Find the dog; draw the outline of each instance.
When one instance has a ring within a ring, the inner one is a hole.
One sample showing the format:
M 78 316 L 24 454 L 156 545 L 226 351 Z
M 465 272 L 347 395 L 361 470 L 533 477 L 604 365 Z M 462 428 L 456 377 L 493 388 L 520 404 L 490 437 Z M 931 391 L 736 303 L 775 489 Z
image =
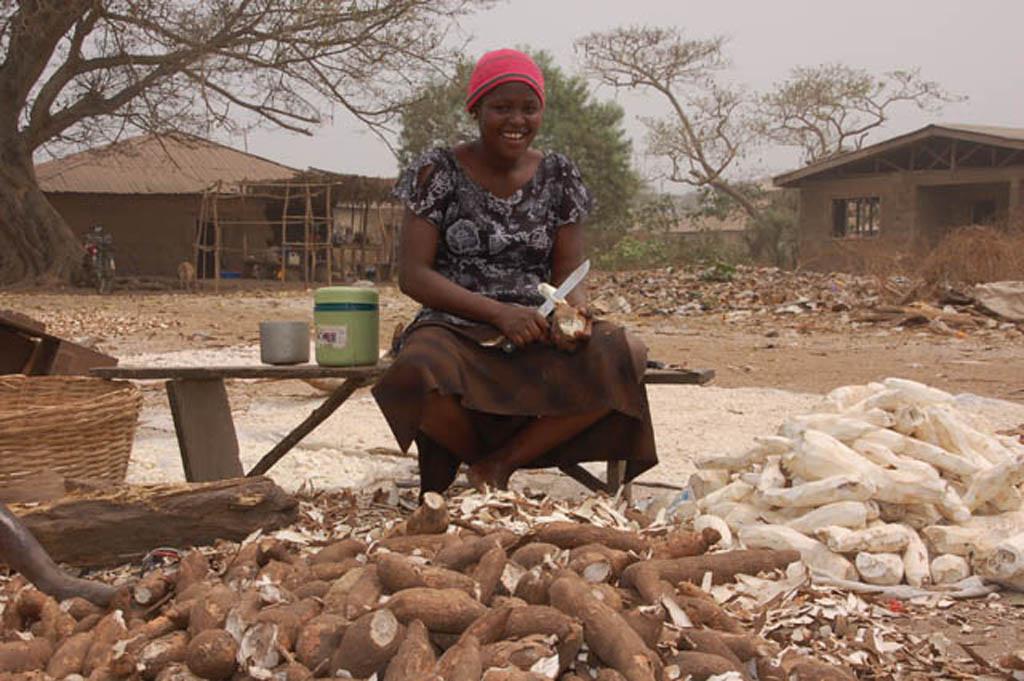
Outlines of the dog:
M 177 266 L 177 271 L 179 286 L 183 291 L 195 292 L 197 288 L 196 273 L 194 265 L 190 262 L 184 261 Z

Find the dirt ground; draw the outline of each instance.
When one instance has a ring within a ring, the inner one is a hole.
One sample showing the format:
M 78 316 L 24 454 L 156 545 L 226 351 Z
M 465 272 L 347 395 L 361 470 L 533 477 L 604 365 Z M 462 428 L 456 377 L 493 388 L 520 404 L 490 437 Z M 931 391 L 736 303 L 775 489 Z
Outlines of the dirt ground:
M 1013 331 L 944 336 L 924 330 L 843 323 L 837 314 L 815 313 L 814 325 L 799 317 L 710 314 L 683 316 L 647 317 L 611 313 L 607 318 L 628 326 L 649 345 L 651 358 L 690 367 L 708 367 L 716 369 L 716 387 L 764 387 L 803 392 L 823 393 L 837 386 L 897 376 L 915 379 L 955 393 L 967 392 L 1024 403 L 1024 333 Z M 273 319 L 312 319 L 312 291 L 291 289 L 234 290 L 188 294 L 177 292 L 118 292 L 105 297 L 83 292 L 0 292 L 0 308 L 11 308 L 45 321 L 53 333 L 73 338 L 116 355 L 224 347 L 258 342 L 258 322 Z M 381 345 L 386 348 L 396 324 L 410 321 L 417 306 L 391 286 L 381 286 Z
M 745 399 L 780 400 L 780 407 L 797 403 L 783 401 L 795 394 L 805 401 L 839 386 L 898 376 L 914 379 L 957 393 L 970 393 L 1024 404 L 1024 335 L 1019 328 L 979 328 L 976 333 L 938 334 L 916 328 L 851 323 L 840 314 L 813 312 L 803 316 L 719 312 L 663 316 L 609 314 L 607 318 L 626 325 L 648 344 L 652 358 L 671 364 L 716 370 L 715 389 L 773 389 Z M 9 308 L 46 322 L 49 331 L 121 357 L 153 356 L 162 353 L 231 353 L 240 347 L 252 354 L 261 320 L 312 319 L 312 291 L 299 288 L 243 288 L 187 294 L 176 291 L 119 291 L 104 297 L 82 291 L 0 291 L 0 309 Z M 889 668 L 873 678 L 1006 678 L 990 664 L 1000 655 L 1024 646 L 1023 601 L 1018 594 L 1007 594 L 995 602 L 988 599 L 959 604 L 949 609 L 914 608 L 897 624 L 918 635 L 924 660 L 942 656 L 950 665 L 937 665 L 932 675 L 899 672 Z M 254 390 L 278 401 L 270 408 L 307 410 L 316 396 L 307 388 L 232 387 L 231 403 L 246 413 L 236 418 L 243 426 Z M 409 322 L 417 306 L 391 286 L 382 286 L 381 347 L 387 347 L 396 324 Z M 679 434 L 679 442 L 691 437 L 694 427 L 707 432 L 721 428 L 724 439 L 746 419 L 737 399 L 741 390 L 727 401 L 713 404 L 720 416 L 708 415 Z M 174 450 L 173 434 L 161 389 L 156 384 L 146 388 L 147 409 L 140 427 Z M 365 395 L 350 406 L 359 415 L 373 413 L 372 399 Z M 563 484 L 556 474 L 528 481 L 551 486 Z M 663 433 L 677 416 L 668 412 L 655 429 Z M 148 473 L 157 480 L 168 471 L 156 468 Z M 399 462 L 407 474 L 414 463 L 407 458 Z M 179 467 L 172 453 L 171 468 Z M 689 396 L 689 405 L 702 397 Z

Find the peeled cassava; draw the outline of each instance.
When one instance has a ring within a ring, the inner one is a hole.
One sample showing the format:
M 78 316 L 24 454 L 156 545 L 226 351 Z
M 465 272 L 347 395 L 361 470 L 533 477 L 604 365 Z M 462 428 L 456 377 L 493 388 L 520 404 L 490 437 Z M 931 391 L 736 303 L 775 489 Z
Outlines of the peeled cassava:
M 855 405 L 861 402 L 872 395 L 884 389 L 883 385 L 879 383 L 873 383 L 865 385 L 858 385 L 842 386 L 834 389 L 827 394 L 825 398 L 825 406 L 836 412 L 844 412 L 849 410 Z
M 698 508 L 704 510 L 724 501 L 740 502 L 750 495 L 753 490 L 753 486 L 741 480 L 735 480 L 727 485 L 701 498 L 698 502 Z
M 855 559 L 855 566 L 863 581 L 870 584 L 883 585 L 895 585 L 902 582 L 904 574 L 904 564 L 901 556 L 893 553 L 880 553 L 860 552 Z
M 813 414 L 788 418 L 780 429 L 780 435 L 796 439 L 808 430 L 814 430 L 826 433 L 843 442 L 852 442 L 867 433 L 877 429 L 876 425 L 863 420 L 837 414 Z
M 855 529 L 864 528 L 868 520 L 878 516 L 878 507 L 869 502 L 847 501 L 828 503 L 784 524 L 791 528 L 808 535 L 813 535 L 818 528 L 833 526 Z
M 784 463 L 791 472 L 810 479 L 839 474 L 857 475 L 877 488 L 876 499 L 892 503 L 941 503 L 948 492 L 948 485 L 939 478 L 913 470 L 904 469 L 890 470 L 879 466 L 828 434 L 808 429 L 799 447 L 784 457 Z
M 904 526 L 907 533 L 908 543 L 902 554 L 902 559 L 904 567 L 904 576 L 907 583 L 912 586 L 917 587 L 926 586 L 932 582 L 928 551 L 918 533 L 908 526 Z
M 740 454 L 719 456 L 703 459 L 697 463 L 698 468 L 705 469 L 746 470 L 753 466 L 762 464 L 768 456 L 778 456 L 789 450 L 793 443 L 789 438 L 778 436 L 755 437 L 755 446 Z
M 883 384 L 887 389 L 896 390 L 904 403 L 909 403 L 921 406 L 927 406 L 933 404 L 950 404 L 953 400 L 953 396 L 949 393 L 912 380 L 899 378 L 885 378 Z
M 786 486 L 786 479 L 781 467 L 781 458 L 777 455 L 767 457 L 758 478 L 756 485 L 757 491 L 762 492 L 771 489 L 778 489 Z
M 816 507 L 836 501 L 867 501 L 875 494 L 876 488 L 859 477 L 851 475 L 837 475 L 787 488 L 766 490 L 756 496 L 764 504 L 781 507 Z
M 926 409 L 927 418 L 931 423 L 939 439 L 936 443 L 949 451 L 960 454 L 980 466 L 999 464 L 1007 460 L 1012 454 L 999 441 L 978 431 L 945 409 L 939 408 Z
M 960 556 L 949 554 L 942 554 L 932 560 L 930 569 L 933 583 L 937 585 L 943 585 L 954 584 L 970 576 L 970 568 L 966 559 Z
M 1008 491 L 1012 488 L 1024 481 L 1024 454 L 1014 456 L 999 464 L 978 473 L 972 480 L 963 498 L 963 502 L 972 510 Z
M 884 522 L 905 524 L 917 530 L 921 530 L 925 527 L 936 524 L 942 521 L 943 516 L 934 505 L 902 505 L 879 502 L 878 506 L 880 511 L 879 518 Z
M 952 554 L 962 556 L 969 556 L 973 552 L 984 549 L 987 543 L 985 531 L 968 527 L 945 525 L 936 525 L 923 528 L 921 534 L 934 554 Z
M 831 551 L 823 544 L 791 528 L 780 525 L 748 525 L 739 530 L 739 539 L 746 547 L 779 550 L 795 550 L 799 552 L 804 563 L 814 570 L 836 579 L 856 579 L 856 570 L 849 560 Z
M 976 562 L 976 569 L 985 577 L 1019 590 L 1024 590 L 1024 532 L 999 542 L 994 549 L 982 552 L 982 556 Z
M 860 552 L 883 553 L 893 553 L 905 549 L 909 540 L 907 529 L 904 525 L 886 524 L 881 524 L 861 530 L 852 530 L 841 527 L 828 527 L 820 529 L 815 533 L 818 539 L 824 542 L 830 550 L 839 553 L 855 553 Z

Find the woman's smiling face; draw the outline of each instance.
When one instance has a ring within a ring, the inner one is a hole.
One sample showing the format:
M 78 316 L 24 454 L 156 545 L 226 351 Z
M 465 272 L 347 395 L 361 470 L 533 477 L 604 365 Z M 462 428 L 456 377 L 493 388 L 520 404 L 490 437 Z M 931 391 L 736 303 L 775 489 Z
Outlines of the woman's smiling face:
M 481 139 L 485 147 L 503 157 L 511 159 L 518 158 L 529 148 L 541 125 L 543 114 L 543 109 L 540 99 L 531 87 L 522 82 L 512 82 L 503 84 L 484 96 L 477 108 L 477 118 Z

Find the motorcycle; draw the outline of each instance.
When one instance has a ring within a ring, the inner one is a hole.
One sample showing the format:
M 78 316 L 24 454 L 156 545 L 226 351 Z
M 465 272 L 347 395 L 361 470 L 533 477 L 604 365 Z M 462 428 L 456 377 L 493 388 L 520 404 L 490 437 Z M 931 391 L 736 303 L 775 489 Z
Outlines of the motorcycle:
M 116 267 L 109 239 L 97 239 L 88 241 L 85 246 L 84 267 L 86 274 L 86 280 L 95 286 L 97 293 L 105 295 L 112 291 Z

